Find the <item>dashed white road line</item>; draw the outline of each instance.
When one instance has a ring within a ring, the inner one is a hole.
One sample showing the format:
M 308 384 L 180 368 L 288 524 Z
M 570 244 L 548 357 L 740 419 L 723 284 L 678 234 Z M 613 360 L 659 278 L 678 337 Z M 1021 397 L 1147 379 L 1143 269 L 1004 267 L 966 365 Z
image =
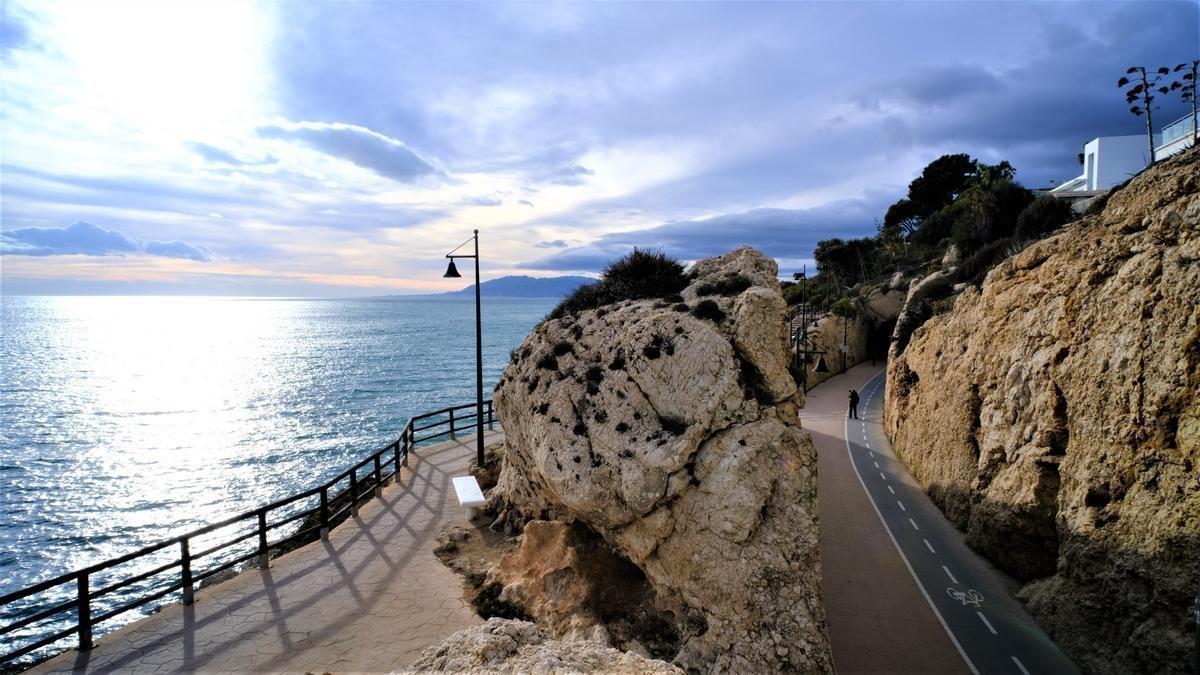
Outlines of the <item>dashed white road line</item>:
M 894 488 L 890 485 L 887 486 L 891 494 L 895 495 L 895 492 Z
M 936 552 L 934 548 L 928 539 L 923 539 L 924 543 L 929 551 L 932 553 L 936 554 Z
M 881 470 L 880 475 L 882 480 L 887 481 L 887 477 Z
M 1011 659 L 1023 675 L 1030 675 L 1030 673 L 1016 656 L 1010 656 Z
M 920 530 L 919 526 L 917 524 L 914 519 L 910 518 L 909 517 L 909 521 L 912 526 L 915 530 Z
M 998 634 L 996 630 L 987 618 L 982 612 L 978 611 L 976 613 L 980 619 L 988 629 L 994 636 Z
M 897 503 L 902 511 L 906 511 L 907 510 L 905 506 L 902 501 L 897 500 Z
M 874 461 L 873 463 L 875 467 L 875 468 L 879 469 L 880 467 L 878 461 Z
M 942 565 L 943 569 L 953 584 L 958 584 L 958 581 L 946 565 Z
M 869 453 L 870 457 L 874 458 L 875 456 L 876 455 L 872 452 Z
M 851 467 L 859 481 L 860 485 L 907 570 L 933 613 L 969 669 L 973 675 L 979 675 L 979 671 L 966 652 L 936 605 L 908 559 L 888 524 L 886 519 L 868 488 L 858 467 L 854 460 L 854 456 L 849 440 L 848 419 L 843 425 L 843 435 L 846 445 L 847 454 Z M 914 521 L 910 518 L 913 527 L 919 529 Z M 902 510 L 906 510 L 901 502 L 897 502 Z M 876 375 L 871 379 L 877 379 L 882 373 Z M 1024 675 L 1029 675 L 1026 670 Z

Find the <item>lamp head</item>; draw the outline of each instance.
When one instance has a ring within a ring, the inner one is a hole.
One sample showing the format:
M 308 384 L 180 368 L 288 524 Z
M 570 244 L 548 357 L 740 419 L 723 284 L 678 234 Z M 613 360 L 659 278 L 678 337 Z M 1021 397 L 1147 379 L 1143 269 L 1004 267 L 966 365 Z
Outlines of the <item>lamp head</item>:
M 444 275 L 444 278 L 461 278 L 461 275 L 457 269 L 455 263 L 452 258 L 449 263 L 448 267 Z
M 828 373 L 829 371 L 823 356 L 819 356 L 816 364 L 813 369 L 813 372 L 818 373 Z

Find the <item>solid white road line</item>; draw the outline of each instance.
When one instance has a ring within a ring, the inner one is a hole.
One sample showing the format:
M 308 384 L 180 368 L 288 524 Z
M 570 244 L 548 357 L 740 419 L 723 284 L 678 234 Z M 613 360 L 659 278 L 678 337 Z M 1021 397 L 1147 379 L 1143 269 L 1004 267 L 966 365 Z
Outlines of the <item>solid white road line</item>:
M 885 530 L 925 600 L 973 675 L 980 675 L 979 671 L 966 653 L 961 644 L 948 625 L 912 566 L 867 487 L 859 470 L 855 463 L 849 440 L 847 419 L 844 423 L 843 431 L 849 460 L 859 482 Z M 916 529 L 916 523 L 910 517 L 910 521 Z M 1021 667 L 1026 675 L 1030 674 Z M 878 378 L 882 372 L 873 377 Z
M 1016 656 L 1010 656 L 1011 659 L 1023 675 L 1030 675 L 1030 673 Z
M 978 610 L 976 613 L 984 624 L 993 635 L 997 635 L 997 632 L 993 626 L 983 613 Z
M 936 554 L 936 552 L 931 544 L 928 540 L 929 539 L 923 539 L 924 542 L 926 546 L 930 552 Z
M 902 501 L 897 500 L 897 503 L 902 511 L 906 511 L 907 510 Z
M 895 495 L 895 492 L 894 488 L 890 485 L 887 486 L 891 494 Z
M 915 530 L 919 530 L 920 529 L 916 522 L 911 518 L 908 519 Z
M 954 584 L 958 584 L 958 581 L 946 565 L 942 565 L 943 569 L 949 578 Z

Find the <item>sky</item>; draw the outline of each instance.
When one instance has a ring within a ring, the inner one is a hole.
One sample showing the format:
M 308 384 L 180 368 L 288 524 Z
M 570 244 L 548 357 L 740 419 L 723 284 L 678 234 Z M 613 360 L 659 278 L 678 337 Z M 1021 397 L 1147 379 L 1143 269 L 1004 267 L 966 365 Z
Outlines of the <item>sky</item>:
M 1165 66 L 1195 59 L 1200 51 L 1200 4 L 1193 2 L 481 3 L 326 2 L 43 2 L 0 0 L 0 294 L 170 294 L 333 297 L 433 292 L 461 288 L 464 280 L 443 280 L 444 254 L 480 230 L 482 276 L 593 274 L 634 246 L 657 248 L 686 262 L 750 244 L 777 259 L 785 275 L 807 263 L 819 239 L 866 236 L 924 165 L 943 154 L 964 152 L 987 162 L 1011 161 L 1025 186 L 1042 187 L 1080 174 L 1076 155 L 1092 137 L 1144 133 L 1144 120 L 1129 113 L 1115 82 L 1129 65 Z M 1155 127 L 1185 114 L 1175 95 L 1161 98 Z

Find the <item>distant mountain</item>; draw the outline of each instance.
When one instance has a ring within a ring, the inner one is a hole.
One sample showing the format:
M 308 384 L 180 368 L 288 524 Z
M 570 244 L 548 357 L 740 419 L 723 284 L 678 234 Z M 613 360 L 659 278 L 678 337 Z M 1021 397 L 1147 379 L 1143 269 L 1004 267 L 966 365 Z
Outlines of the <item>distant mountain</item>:
M 542 278 L 523 276 L 506 276 L 481 283 L 481 293 L 484 297 L 495 298 L 559 298 L 564 297 L 582 285 L 594 283 L 596 279 L 580 276 L 565 276 Z M 474 283 L 461 290 L 440 294 L 433 297 L 457 297 L 468 298 L 473 297 L 475 291 Z

